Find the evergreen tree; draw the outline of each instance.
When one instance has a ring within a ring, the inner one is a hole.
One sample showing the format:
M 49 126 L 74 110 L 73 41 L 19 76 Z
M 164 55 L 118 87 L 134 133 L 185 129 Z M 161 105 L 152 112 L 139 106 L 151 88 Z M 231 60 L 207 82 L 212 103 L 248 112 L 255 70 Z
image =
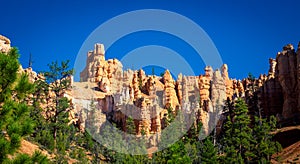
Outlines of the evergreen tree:
M 185 131 L 183 131 L 186 125 L 185 125 L 184 121 L 184 117 L 181 111 L 177 111 L 177 113 L 173 112 L 172 108 L 170 106 L 167 110 L 168 112 L 164 119 L 162 124 L 164 128 L 164 130 L 162 134 L 161 135 L 161 141 L 159 145 L 160 148 L 162 149 L 167 147 L 173 144 L 174 142 L 175 141 L 180 139 L 179 137 L 184 135 L 185 133 Z
M 248 79 L 249 83 L 250 82 L 247 87 L 249 88 L 248 93 L 247 95 L 246 93 L 246 98 L 249 110 L 249 114 L 250 114 L 252 121 L 253 119 L 253 117 L 251 116 L 258 115 L 259 115 L 260 119 L 262 116 L 262 112 L 260 108 L 258 106 L 258 98 L 257 91 L 259 87 L 255 81 L 255 77 L 250 73 L 249 72 L 247 80 Z
M 248 109 L 246 104 L 242 99 L 238 99 L 236 102 L 233 112 L 234 115 L 231 121 L 228 115 L 228 120 L 225 124 L 225 133 L 223 138 L 223 142 L 225 149 L 225 161 L 232 163 L 237 162 L 235 161 L 230 161 L 234 159 L 238 159 L 242 158 L 245 162 L 248 162 L 252 160 L 255 156 L 254 152 L 252 151 L 255 144 L 255 141 L 252 135 L 252 130 L 249 126 L 251 121 L 249 116 L 248 113 Z
M 226 99 L 223 111 L 223 114 L 226 116 L 230 116 L 228 117 L 232 122 L 233 118 L 232 120 L 233 116 L 233 113 L 234 103 L 228 96 L 227 99 Z
M 256 154 L 255 162 L 258 163 L 266 163 L 271 160 L 271 155 L 281 150 L 281 145 L 277 142 L 272 141 L 273 137 L 274 136 L 270 133 L 275 130 L 276 126 L 276 119 L 273 115 L 269 118 L 269 122 L 267 119 L 262 119 L 258 117 L 255 117 L 255 125 L 253 130 L 253 134 L 255 139 L 257 143 L 255 147 L 254 153 Z
M 201 153 L 200 152 L 200 146 L 199 142 L 194 142 L 196 143 L 191 142 L 191 141 L 190 139 L 187 143 L 185 139 L 184 139 L 186 154 L 189 158 L 191 162 L 196 163 L 200 163 L 200 158 L 199 158 Z
M 69 69 L 69 61 L 64 61 L 59 65 L 57 61 L 49 64 L 49 71 L 44 73 L 45 78 L 48 83 L 48 89 L 54 93 L 54 102 L 53 106 L 49 108 L 47 112 L 50 113 L 50 117 L 48 119 L 50 122 L 50 128 L 54 141 L 54 152 L 58 151 L 64 155 L 65 150 L 68 146 L 69 143 L 67 142 L 69 130 L 70 130 L 68 125 L 69 121 L 68 117 L 69 117 L 70 104 L 69 100 L 65 97 L 63 97 L 64 92 L 71 87 L 71 82 L 69 77 L 75 72 L 71 69 Z
M 185 142 L 185 147 L 187 154 L 193 163 L 200 163 L 201 151 L 202 146 L 199 140 L 199 134 L 202 127 L 202 123 L 200 122 L 196 123 L 196 121 L 191 127 L 188 132 L 183 138 L 184 144 Z
M 87 161 L 86 155 L 82 147 L 87 147 L 91 146 L 90 139 L 88 144 L 82 143 L 87 139 L 79 130 L 74 124 L 70 124 L 69 116 L 69 112 L 73 106 L 70 106 L 70 102 L 64 95 L 65 91 L 71 88 L 71 80 L 70 76 L 74 73 L 73 69 L 69 69 L 69 61 L 63 62 L 62 61 L 60 65 L 56 62 L 52 62 L 49 66 L 49 71 L 44 73 L 48 86 L 50 92 L 54 93 L 54 105 L 50 106 L 47 110 L 47 112 L 50 112 L 50 117 L 47 118 L 48 125 L 53 138 L 53 143 L 54 151 L 56 154 L 56 162 L 60 163 L 64 163 L 67 159 L 66 157 L 67 153 L 76 159 L 81 163 L 86 163 Z
M 33 90 L 33 85 L 28 82 L 28 77 L 22 73 L 21 76 L 18 72 L 20 65 L 18 61 L 19 55 L 17 49 L 13 48 L 7 53 L 0 53 L 0 117 L 0 126 L 1 130 L 0 137 L 0 163 L 7 159 L 7 156 L 14 154 L 16 150 L 20 147 L 21 138 L 32 133 L 34 125 L 33 122 L 29 116 L 29 108 L 26 103 L 26 96 Z
M 99 127 L 96 126 L 96 117 L 97 111 L 95 110 L 97 110 L 94 100 L 92 99 L 89 106 L 90 109 L 88 111 L 88 119 L 86 121 L 86 129 L 88 132 L 89 133 L 93 135 L 97 135 Z
M 161 135 L 161 140 L 158 146 L 163 151 L 158 152 L 153 155 L 153 160 L 158 163 L 190 163 L 192 162 L 190 156 L 196 152 L 193 152 L 193 148 L 189 147 L 192 146 L 187 144 L 186 145 L 184 137 L 179 137 L 184 135 L 184 133 L 183 129 L 184 129 L 186 125 L 184 123 L 184 117 L 181 111 L 180 110 L 175 113 L 173 111 L 171 107 L 167 108 L 168 113 L 165 119 L 166 128 L 164 130 Z M 188 139 L 187 142 L 189 141 Z
M 0 92 L 1 90 L 0 98 L 0 102 L 4 102 L 6 100 L 11 99 L 12 95 L 12 90 L 13 90 L 12 86 L 17 80 L 17 72 L 19 68 L 19 64 L 18 60 L 19 56 L 18 51 L 17 49 L 13 48 L 7 54 L 3 53 L 0 52 L 0 70 L 1 68 L 0 75 Z
M 186 148 L 182 139 L 179 140 L 165 149 L 161 150 L 163 151 L 156 152 L 153 156 L 153 161 L 155 161 L 155 163 L 173 163 L 171 164 L 179 163 L 183 164 L 192 162 L 190 158 L 187 153 Z
M 101 141 L 101 143 L 105 143 L 105 145 L 103 147 L 101 144 L 102 149 L 101 151 L 110 162 L 115 163 L 122 163 L 123 160 L 124 162 L 125 155 L 121 153 L 115 151 L 115 150 L 119 150 L 120 152 L 124 152 L 126 146 L 123 141 L 122 143 L 123 138 L 117 130 L 116 125 L 114 122 L 112 127 L 111 124 L 107 119 L 106 122 L 103 123 L 100 129 L 100 134 L 102 135 L 98 135 L 94 136 L 97 141 Z M 114 150 L 110 149 L 113 148 L 114 148 Z
M 81 153 L 78 147 L 83 136 L 78 134 L 77 136 L 78 130 L 73 124 L 69 125 L 70 122 L 69 117 L 69 110 L 72 108 L 68 99 L 64 95 L 65 91 L 71 87 L 70 85 L 71 83 L 69 76 L 73 74 L 73 70 L 69 68 L 67 60 L 66 62 L 62 62 L 59 66 L 58 62 L 52 62 L 49 66 L 49 71 L 43 73 L 47 81 L 39 80 L 35 81 L 35 87 L 33 103 L 33 110 L 31 111 L 31 115 L 37 125 L 35 132 L 33 136 L 34 140 L 44 146 L 49 150 L 53 150 L 56 155 L 55 161 L 61 163 L 66 161 L 67 150 L 71 149 L 71 153 L 75 152 L 77 153 Z M 40 108 L 42 104 L 44 107 Z M 75 155 L 77 158 L 78 154 Z
M 201 151 L 200 155 L 201 163 L 206 164 L 214 164 L 218 163 L 217 152 L 217 151 L 211 140 L 211 137 L 207 137 L 204 141 L 203 145 L 202 143 Z
M 236 146 L 231 145 L 233 146 L 227 146 L 226 145 L 225 150 L 224 152 L 226 153 L 225 156 L 221 156 L 220 161 L 220 163 L 231 164 L 240 164 L 244 163 L 244 160 L 239 152 L 238 154 L 237 151 L 235 147 Z
M 128 116 L 126 120 L 126 134 L 131 134 L 135 135 L 136 133 L 136 128 L 134 123 L 134 119 L 133 121 L 132 117 Z
M 50 163 L 49 159 L 45 156 L 39 151 L 35 151 L 33 155 L 31 156 L 30 156 L 26 154 L 18 154 L 14 159 L 10 160 L 7 160 L 3 163 L 14 164 L 38 164 L 36 163 L 41 164 L 46 164 Z
M 46 147 L 49 150 L 53 150 L 56 155 L 55 162 L 60 163 L 67 162 L 67 157 L 68 155 L 82 163 L 86 163 L 87 160 L 84 148 L 85 149 L 93 151 L 95 147 L 88 128 L 85 133 L 81 133 L 78 128 L 74 124 L 70 124 L 69 116 L 69 112 L 72 108 L 68 99 L 64 95 L 65 91 L 71 88 L 71 82 L 69 77 L 74 71 L 68 67 L 68 61 L 60 63 L 60 65 L 56 62 L 49 63 L 49 71 L 43 73 L 46 78 L 46 82 L 42 80 L 37 80 L 35 83 L 35 88 L 33 106 L 34 108 L 31 113 L 32 117 L 38 125 L 35 130 L 36 131 L 33 136 L 34 140 Z M 87 121 L 88 124 L 92 124 L 95 129 L 95 119 L 91 119 L 92 122 Z M 95 106 L 93 101 L 91 104 L 92 112 L 95 112 Z M 41 105 L 46 106 L 42 110 Z M 90 114 L 95 117 L 95 114 Z
M 45 109 L 41 109 L 41 104 L 45 104 L 47 103 L 45 99 L 49 94 L 49 89 L 48 85 L 45 81 L 41 80 L 38 80 L 34 82 L 35 88 L 33 95 L 33 102 L 32 109 L 30 113 L 31 118 L 33 119 L 36 126 L 34 130 L 35 131 L 32 136 L 32 139 L 49 149 L 54 151 L 54 141 L 53 136 L 51 133 L 51 129 L 49 121 L 45 118 Z

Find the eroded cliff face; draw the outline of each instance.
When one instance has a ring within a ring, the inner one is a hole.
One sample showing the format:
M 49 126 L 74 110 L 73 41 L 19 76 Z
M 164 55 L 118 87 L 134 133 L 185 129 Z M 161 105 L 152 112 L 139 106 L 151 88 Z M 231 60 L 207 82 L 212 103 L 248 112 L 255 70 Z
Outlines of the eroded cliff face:
M 283 51 L 277 54 L 276 60 L 277 62 L 277 71 L 275 75 L 277 78 L 282 88 L 283 98 L 284 99 L 283 106 L 282 116 L 285 118 L 288 118 L 299 112 L 298 108 L 297 110 L 298 102 L 299 90 L 297 85 L 298 83 L 298 79 L 299 75 L 297 73 L 297 55 L 292 45 L 288 45 L 284 47 L 283 46 Z
M 128 130 L 126 125 L 129 117 L 133 119 L 137 135 L 145 135 L 149 137 L 149 146 L 156 146 L 159 136 L 153 134 L 159 134 L 167 125 L 165 121 L 168 116 L 168 108 L 174 115 L 180 111 L 185 114 L 185 119 L 190 124 L 201 121 L 203 125 L 203 134 L 206 135 L 215 127 L 224 107 L 225 100 L 234 100 L 238 98 L 243 98 L 247 102 L 252 114 L 264 116 L 276 115 L 279 121 L 292 120 L 299 118 L 300 112 L 300 46 L 299 44 L 296 51 L 291 44 L 284 46 L 282 51 L 277 54 L 276 59 L 269 59 L 269 63 L 270 67 L 267 75 L 263 74 L 256 78 L 246 78 L 241 80 L 231 79 L 228 73 L 228 67 L 225 63 L 220 69 L 213 70 L 210 66 L 206 66 L 204 75 L 194 76 L 187 76 L 179 74 L 176 80 L 172 77 L 170 72 L 166 70 L 163 76 L 146 75 L 143 70 L 123 70 L 121 62 L 116 59 L 111 59 L 105 60 L 105 52 L 104 45 L 100 44 L 96 44 L 94 50 L 87 53 L 87 57 L 86 66 L 80 74 L 80 82 L 73 82 L 72 76 L 68 77 L 72 83 L 72 88 L 65 90 L 61 96 L 68 97 L 72 104 L 72 109 L 70 113 L 70 118 L 73 122 L 80 123 L 81 129 L 83 129 L 91 123 L 87 121 L 94 117 L 98 131 L 106 121 L 115 123 L 125 132 Z M 30 81 L 45 80 L 42 74 L 37 74 L 30 68 L 24 69 L 20 66 L 20 72 L 28 74 Z M 7 53 L 11 48 L 9 39 L 0 35 L 0 51 Z M 51 92 L 47 95 L 42 96 L 48 102 L 41 107 L 47 108 L 51 107 L 53 94 Z M 91 102 L 94 102 L 95 112 L 92 108 Z M 46 117 L 50 113 L 45 113 Z
M 116 59 L 105 60 L 104 53 L 104 46 L 100 44 L 95 44 L 95 50 L 88 52 L 86 68 L 80 74 L 82 81 L 86 81 L 97 84 L 99 91 L 105 96 L 98 98 L 98 103 L 106 103 L 106 107 L 102 105 L 100 110 L 110 113 L 119 113 L 112 116 L 113 121 L 119 122 L 120 124 L 125 123 L 128 116 L 122 110 L 125 104 L 131 104 L 132 106 L 128 108 L 136 107 L 135 123 L 138 135 L 144 130 L 146 134 L 150 134 L 159 132 L 164 128 L 163 121 L 167 114 L 167 109 L 171 108 L 174 113 L 179 110 L 186 112 L 192 112 L 195 116 L 196 121 L 202 121 L 204 132 L 209 133 L 216 123 L 214 120 L 217 120 L 223 109 L 225 100 L 234 100 L 240 97 L 246 100 L 252 114 L 264 116 L 276 115 L 279 120 L 286 120 L 298 115 L 300 110 L 300 52 L 299 47 L 296 52 L 292 45 L 284 46 L 282 52 L 278 53 L 276 59 L 270 59 L 269 62 L 270 67 L 267 75 L 260 75 L 257 79 L 246 78 L 241 80 L 231 79 L 228 73 L 228 67 L 225 63 L 220 69 L 214 70 L 209 66 L 205 67 L 203 75 L 195 76 L 185 76 L 180 74 L 175 81 L 167 69 L 162 77 L 145 75 L 144 70 L 122 70 L 122 64 Z M 106 97 L 111 97 L 109 102 Z M 124 124 L 122 129 L 127 129 Z
M 180 74 L 175 81 L 170 73 L 167 69 L 162 77 L 151 75 L 146 75 L 143 70 L 122 70 L 122 64 L 116 59 L 105 60 L 104 51 L 104 46 L 100 44 L 96 44 L 94 50 L 87 53 L 87 60 L 85 69 L 80 74 L 81 82 L 75 82 L 74 85 L 78 87 L 83 83 L 88 83 L 94 85 L 86 88 L 94 88 L 93 95 L 82 98 L 82 93 L 77 93 L 73 94 L 74 98 L 77 102 L 76 106 L 80 106 L 88 111 L 86 102 L 85 105 L 80 104 L 82 99 L 87 101 L 96 100 L 97 106 L 99 111 L 106 115 L 106 119 L 116 123 L 123 131 L 127 131 L 126 122 L 129 117 L 133 118 L 137 135 L 145 134 L 147 136 L 161 132 L 167 126 L 164 121 L 168 115 L 168 108 L 174 115 L 180 111 L 184 114 L 189 125 L 193 122 L 200 121 L 203 123 L 203 133 L 207 135 L 214 127 L 223 109 L 224 103 L 227 97 L 240 97 L 244 91 L 241 82 L 233 80 L 229 78 L 227 65 L 223 65 L 219 70 L 214 70 L 208 66 L 205 69 L 205 74 L 198 76 L 185 76 Z M 80 114 L 83 124 L 88 117 L 81 108 L 75 108 Z
M 268 116 L 273 115 L 277 116 L 278 120 L 284 122 L 299 119 L 300 109 L 300 68 L 300 53 L 299 44 L 297 50 L 294 49 L 293 45 L 289 44 L 283 47 L 282 51 L 277 53 L 276 59 L 269 58 L 269 65 L 270 67 L 267 75 L 265 74 L 260 75 L 258 79 L 249 80 L 249 78 L 241 80 L 243 84 L 245 95 L 245 99 L 248 100 L 256 96 L 256 102 L 255 106 L 248 106 L 261 112 L 261 116 Z

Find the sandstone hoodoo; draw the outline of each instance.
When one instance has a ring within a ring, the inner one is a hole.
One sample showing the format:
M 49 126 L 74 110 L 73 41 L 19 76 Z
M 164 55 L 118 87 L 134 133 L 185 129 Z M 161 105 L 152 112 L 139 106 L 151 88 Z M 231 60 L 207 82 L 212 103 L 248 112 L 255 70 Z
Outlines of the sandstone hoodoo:
M 94 50 L 87 53 L 87 57 L 86 66 L 80 74 L 81 82 L 86 82 L 91 83 L 99 89 L 94 90 L 100 94 L 95 94 L 93 98 L 97 100 L 99 104 L 107 104 L 105 105 L 98 105 L 99 109 L 108 115 L 120 114 L 121 108 L 125 108 L 125 103 L 136 106 L 139 114 L 136 118 L 144 118 L 140 120 L 136 119 L 137 132 L 140 133 L 141 129 L 146 130 L 146 134 L 151 134 L 160 131 L 163 126 L 161 124 L 166 114 L 167 109 L 170 108 L 174 111 L 178 110 L 187 111 L 192 111 L 197 113 L 197 119 L 203 121 L 203 126 L 207 133 L 211 130 L 208 125 L 209 119 L 215 113 L 217 108 L 221 114 L 226 99 L 232 100 L 242 96 L 249 104 L 250 110 L 255 110 L 266 116 L 275 115 L 282 120 L 287 120 L 298 115 L 300 108 L 300 96 L 299 92 L 300 84 L 300 54 L 299 47 L 296 52 L 291 44 L 284 47 L 282 52 L 279 52 L 276 59 L 269 59 L 270 68 L 267 75 L 261 75 L 256 79 L 252 79 L 246 78 L 241 80 L 231 79 L 228 73 L 228 67 L 225 63 L 219 70 L 214 70 L 209 66 L 205 67 L 205 74 L 197 76 L 186 76 L 179 74 L 177 80 L 173 79 L 169 70 L 166 70 L 163 77 L 152 75 L 145 75 L 144 70 L 122 70 L 122 64 L 116 59 L 105 60 L 105 52 L 103 44 L 96 44 Z M 128 116 L 124 116 L 113 117 L 117 123 L 125 123 Z M 253 97 L 257 97 L 255 105 L 251 104 Z M 150 113 L 150 117 L 145 117 L 146 113 Z M 87 98 L 88 102 L 92 98 Z M 119 126 L 125 127 L 124 124 Z M 152 111 L 155 107 L 155 112 Z M 82 106 L 82 104 L 76 104 Z
M 225 64 L 218 69 L 213 70 L 209 65 L 204 68 L 205 73 L 198 76 L 187 76 L 179 74 L 175 80 L 169 70 L 165 70 L 162 76 L 150 75 L 146 75 L 144 70 L 124 70 L 121 62 L 116 59 L 105 59 L 105 50 L 103 44 L 95 44 L 94 50 L 87 52 L 86 66 L 80 73 L 80 82 L 74 82 L 71 75 L 65 76 L 47 85 L 47 92 L 35 93 L 31 94 L 25 99 L 27 104 L 31 105 L 35 103 L 31 100 L 38 97 L 41 101 L 39 106 L 43 109 L 48 109 L 42 111 L 42 117 L 49 118 L 54 114 L 55 97 L 68 98 L 70 105 L 68 112 L 70 122 L 78 126 L 82 132 L 92 127 L 95 129 L 92 135 L 99 134 L 107 122 L 114 123 L 121 131 L 134 133 L 137 138 L 142 138 L 146 140 L 146 147 L 149 154 L 157 150 L 161 139 L 163 130 L 170 125 L 169 119 L 171 115 L 175 116 L 182 113 L 187 132 L 191 124 L 198 122 L 202 123 L 201 137 L 205 138 L 216 126 L 221 126 L 227 113 L 226 104 L 239 98 L 244 99 L 248 106 L 250 116 L 257 115 L 264 118 L 274 115 L 282 126 L 296 123 L 300 118 L 300 43 L 296 51 L 291 44 L 284 46 L 282 51 L 277 53 L 276 59 L 269 58 L 269 67 L 268 74 L 262 74 L 257 78 L 250 75 L 246 78 L 241 80 L 231 79 L 228 72 L 229 67 Z M 45 82 L 46 74 L 38 74 L 33 71 L 31 67 L 24 69 L 20 66 L 17 72 L 27 74 L 30 82 Z M 10 40 L 5 37 L 0 35 L 0 51 L 6 53 L 11 49 Z M 50 89 L 62 79 L 68 81 L 70 85 L 57 93 Z M 128 127 L 129 124 L 134 127 L 134 131 Z M 126 139 L 127 134 L 123 133 L 123 137 Z
M 221 113 L 226 99 L 233 100 L 239 97 L 245 99 L 249 106 L 251 112 L 259 112 L 260 115 L 265 116 L 275 115 L 279 121 L 284 123 L 299 117 L 300 111 L 300 47 L 299 44 L 296 51 L 291 44 L 284 46 L 282 51 L 277 54 L 276 59 L 269 58 L 269 63 L 270 67 L 267 75 L 263 74 L 256 78 L 247 78 L 240 80 L 230 78 L 228 72 L 228 67 L 225 63 L 220 69 L 214 70 L 210 66 L 206 66 L 204 75 L 194 76 L 187 76 L 180 74 L 175 81 L 169 70 L 165 71 L 162 77 L 154 75 L 146 75 L 142 69 L 138 70 L 124 70 L 121 62 L 116 59 L 105 59 L 105 50 L 103 44 L 95 44 L 94 50 L 87 52 L 86 66 L 80 74 L 80 82 L 76 82 L 72 83 L 72 90 L 66 90 L 62 96 L 66 96 L 72 101 L 73 107 L 70 117 L 75 123 L 80 119 L 82 129 L 86 126 L 86 119 L 92 116 L 88 114 L 90 109 L 89 105 L 91 101 L 95 101 L 97 109 L 97 126 L 101 126 L 103 122 L 107 120 L 115 122 L 126 132 L 126 119 L 131 116 L 134 120 L 137 134 L 145 133 L 148 136 L 154 138 L 151 135 L 162 131 L 165 126 L 163 120 L 167 117 L 168 109 L 172 109 L 173 113 L 180 110 L 186 113 L 193 113 L 196 117 L 196 121 L 202 121 L 204 132 L 209 133 L 212 127 L 209 125 L 210 119 Z M 43 75 L 35 73 L 31 68 L 20 68 L 20 71 L 29 75 L 29 80 L 32 82 L 45 79 Z M 9 39 L 1 35 L 0 38 L 0 48 L 1 52 L 8 52 L 11 48 Z M 45 99 L 51 100 L 51 94 L 45 95 Z M 44 106 L 52 106 L 49 100 Z M 131 115 L 128 113 L 135 113 Z
M 210 115 L 215 114 L 214 110 L 217 105 L 221 107 L 227 96 L 233 97 L 234 92 L 232 82 L 228 75 L 228 69 L 226 65 L 222 66 L 222 71 L 214 71 L 209 65 L 205 69 L 205 75 L 195 76 L 190 76 L 178 75 L 178 79 L 174 80 L 169 70 L 165 70 L 163 77 L 152 75 L 145 75 L 144 70 L 122 70 L 122 64 L 116 59 L 111 59 L 105 60 L 104 53 L 104 46 L 100 44 L 96 44 L 94 50 L 87 53 L 87 59 L 86 66 L 80 74 L 80 78 L 81 82 L 74 83 L 78 90 L 79 83 L 89 83 L 93 86 L 96 86 L 95 91 L 100 93 L 86 98 L 86 101 L 97 100 L 98 105 L 98 110 L 105 114 L 110 121 L 117 122 L 122 129 L 126 132 L 126 119 L 131 116 L 134 120 L 137 134 L 141 134 L 142 130 L 148 137 L 154 137 L 150 135 L 161 131 L 165 126 L 163 121 L 167 115 L 167 110 L 171 109 L 175 114 L 178 110 L 198 116 L 196 119 L 203 121 L 203 125 L 207 134 L 211 131 L 213 127 L 209 128 L 209 121 Z M 83 104 L 79 95 L 73 95 L 75 100 L 75 105 L 85 108 L 87 103 Z M 129 108 L 136 110 L 133 115 L 129 115 Z M 84 123 L 86 118 L 82 113 L 81 118 Z M 84 109 L 77 108 L 77 112 L 81 113 Z M 220 112 L 222 111 L 220 107 Z

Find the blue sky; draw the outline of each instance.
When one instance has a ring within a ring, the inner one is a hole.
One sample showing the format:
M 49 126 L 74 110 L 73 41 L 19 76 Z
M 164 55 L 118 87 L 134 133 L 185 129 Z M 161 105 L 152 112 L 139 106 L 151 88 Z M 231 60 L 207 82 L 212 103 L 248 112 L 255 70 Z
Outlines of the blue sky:
M 29 54 L 31 53 L 33 57 L 33 66 L 34 70 L 41 71 L 47 69 L 47 64 L 55 60 L 59 61 L 69 59 L 73 67 L 79 49 L 85 40 L 93 30 L 106 21 L 120 14 L 135 10 L 146 9 L 160 9 L 172 11 L 187 17 L 202 27 L 210 37 L 219 51 L 224 63 L 228 63 L 229 69 L 230 77 L 235 78 L 242 78 L 247 76 L 249 72 L 257 76 L 261 73 L 267 73 L 268 69 L 268 58 L 272 57 L 276 57 L 276 53 L 281 50 L 285 44 L 292 43 L 296 47 L 300 38 L 300 13 L 299 11 L 300 1 L 295 0 L 285 1 L 274 0 L 276 1 L 242 1 L 238 0 L 232 1 L 203 1 L 159 0 L 145 1 L 141 0 L 91 1 L 67 0 L 66 1 L 50 0 L 38 1 L 13 0 L 1 2 L 0 19 L 0 34 L 4 35 L 11 39 L 12 45 L 19 48 L 21 55 L 20 61 L 25 68 L 28 64 Z M 172 37 L 157 33 L 146 32 L 132 34 L 121 39 L 114 50 L 108 51 L 107 58 L 116 58 L 120 59 L 124 53 L 139 46 L 141 42 L 146 44 L 157 41 L 157 44 L 164 44 L 159 41 L 164 37 Z M 197 74 L 203 73 L 204 63 L 200 60 L 190 60 L 189 62 Z M 179 50 L 184 58 L 189 58 L 194 52 L 187 47 L 183 46 Z M 79 72 L 82 70 L 75 70 Z

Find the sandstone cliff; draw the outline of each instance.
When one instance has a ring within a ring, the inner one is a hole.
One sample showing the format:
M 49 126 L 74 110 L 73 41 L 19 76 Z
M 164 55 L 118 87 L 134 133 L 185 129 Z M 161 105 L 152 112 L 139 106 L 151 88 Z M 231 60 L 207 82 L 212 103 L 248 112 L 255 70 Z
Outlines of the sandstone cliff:
M 83 98 L 81 92 L 73 94 L 76 106 L 80 106 L 83 108 L 75 108 L 80 114 L 83 123 L 87 118 L 87 114 L 83 112 L 87 107 L 88 102 L 92 100 L 96 100 L 98 110 L 105 114 L 107 120 L 114 122 L 124 131 L 126 131 L 126 122 L 129 116 L 134 119 L 136 134 L 140 135 L 142 132 L 152 138 L 151 134 L 159 133 L 167 126 L 164 121 L 168 115 L 168 109 L 171 109 L 174 115 L 180 111 L 185 114 L 185 119 L 189 125 L 194 121 L 202 121 L 203 125 L 203 135 L 209 134 L 216 124 L 219 117 L 222 112 L 225 101 L 227 97 L 240 97 L 244 91 L 241 82 L 236 82 L 229 78 L 227 65 L 223 65 L 219 70 L 214 70 L 208 66 L 205 69 L 205 74 L 198 76 L 186 76 L 179 74 L 177 80 L 174 80 L 170 72 L 167 69 L 162 77 L 151 75 L 146 75 L 143 70 L 133 71 L 135 70 L 122 70 L 122 64 L 116 59 L 105 60 L 104 47 L 102 44 L 96 44 L 94 50 L 87 53 L 87 59 L 86 66 L 80 74 L 81 82 L 75 82 L 76 89 L 83 83 L 88 83 L 94 87 L 88 87 L 87 91 L 92 88 L 94 89 L 93 94 Z M 81 99 L 85 99 L 87 102 L 83 103 Z
M 298 115 L 300 108 L 300 96 L 299 92 L 300 84 L 300 52 L 299 47 L 296 52 L 291 44 L 283 47 L 283 51 L 278 53 L 276 59 L 269 59 L 270 68 L 267 75 L 261 75 L 257 78 L 251 79 L 251 77 L 240 80 L 230 79 L 228 72 L 228 67 L 225 63 L 219 70 L 214 70 L 209 66 L 205 67 L 205 74 L 197 76 L 189 76 L 179 75 L 175 81 L 168 70 L 164 73 L 163 77 L 145 75 L 144 70 L 122 70 L 122 64 L 116 59 L 105 60 L 104 46 L 100 44 L 96 44 L 93 51 L 88 52 L 86 66 L 80 75 L 81 81 L 84 81 L 96 84 L 96 88 L 104 95 L 101 97 L 94 96 L 100 104 L 107 104 L 98 109 L 113 115 L 112 119 L 117 122 L 126 129 L 122 123 L 126 123 L 127 114 L 123 112 L 124 104 L 130 104 L 136 107 L 135 124 L 139 135 L 142 128 L 147 134 L 159 132 L 164 127 L 163 120 L 167 113 L 166 109 L 171 108 L 175 114 L 177 110 L 192 112 L 196 115 L 196 120 L 204 122 L 203 128 L 205 133 L 209 133 L 215 124 L 224 107 L 224 103 L 225 99 L 234 100 L 239 97 L 244 98 L 248 104 L 251 112 L 258 115 L 265 116 L 275 115 L 281 120 L 287 120 Z
M 272 115 L 276 115 L 279 120 L 284 122 L 297 119 L 299 118 L 300 110 L 300 89 L 300 61 L 300 54 L 299 45 L 296 51 L 291 44 L 287 44 L 289 45 L 284 46 L 282 51 L 277 53 L 276 59 L 269 58 L 269 63 L 270 67 L 267 75 L 264 74 L 259 76 L 259 78 L 251 81 L 248 79 L 244 79 L 243 81 L 245 89 L 244 89 L 248 94 L 248 98 L 252 95 L 257 97 L 257 106 L 254 107 L 262 112 L 262 115 L 268 116 Z M 246 97 L 247 100 L 247 94 Z
M 220 69 L 213 70 L 211 66 L 206 66 L 204 75 L 194 76 L 187 76 L 179 74 L 176 80 L 167 69 L 162 77 L 153 75 L 146 75 L 143 70 L 124 70 L 121 62 L 116 59 L 105 59 L 105 52 L 104 45 L 100 44 L 96 44 L 94 50 L 87 53 L 86 67 L 80 74 L 80 82 L 73 82 L 73 77 L 68 77 L 72 82 L 72 88 L 65 90 L 61 96 L 68 97 L 72 104 L 70 115 L 71 122 L 80 123 L 81 129 L 83 129 L 90 125 L 89 119 L 96 118 L 96 126 L 100 128 L 107 121 L 116 123 L 119 128 L 126 132 L 128 130 L 126 125 L 129 117 L 133 118 L 137 136 L 144 134 L 149 138 L 149 146 L 155 146 L 159 140 L 159 135 L 153 134 L 160 134 L 167 125 L 164 120 L 168 117 L 168 108 L 176 115 L 180 110 L 185 115 L 185 119 L 188 125 L 201 121 L 203 125 L 202 133 L 205 135 L 209 134 L 216 125 L 219 118 L 223 111 L 225 100 L 234 100 L 240 97 L 246 100 L 250 109 L 251 114 L 262 116 L 276 115 L 279 121 L 284 123 L 289 120 L 293 121 L 299 119 L 300 109 L 300 46 L 299 44 L 296 51 L 291 44 L 284 46 L 282 51 L 277 54 L 276 59 L 269 59 L 269 63 L 270 67 L 267 75 L 263 74 L 256 78 L 249 77 L 241 80 L 231 79 L 228 73 L 228 67 L 225 63 Z M 42 74 L 37 74 L 30 68 L 24 69 L 20 66 L 20 72 L 28 74 L 30 81 L 45 80 Z M 8 52 L 10 49 L 10 40 L 5 37 L 0 35 L 0 52 Z M 45 108 L 51 108 L 53 94 L 50 91 L 48 95 L 43 95 L 43 99 L 48 100 L 41 106 Z M 92 111 L 91 102 L 93 102 L 97 111 Z M 45 117 L 48 115 L 52 113 L 45 113 Z

